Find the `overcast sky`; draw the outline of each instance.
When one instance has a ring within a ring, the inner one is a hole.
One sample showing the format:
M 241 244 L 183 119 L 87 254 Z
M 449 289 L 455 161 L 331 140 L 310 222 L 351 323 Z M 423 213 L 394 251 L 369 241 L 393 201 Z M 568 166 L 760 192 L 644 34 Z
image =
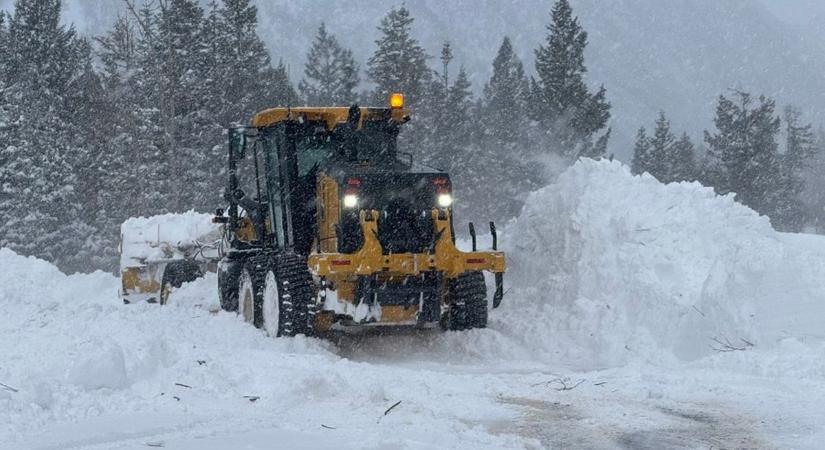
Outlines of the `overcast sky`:
M 119 9 L 122 1 L 116 0 L 109 0 L 101 2 L 100 0 L 64 0 L 65 10 L 65 16 L 64 21 L 74 23 L 80 32 L 95 34 L 102 28 L 108 27 L 111 15 L 105 10 Z M 805 27 L 812 26 L 811 20 L 825 21 L 825 1 L 821 0 L 758 0 L 766 6 L 768 10 L 785 22 L 794 25 Z M 0 9 L 10 10 L 15 0 L 0 0 Z M 472 0 L 454 0 L 458 1 L 474 1 Z M 90 4 L 95 6 L 89 8 Z M 407 0 L 413 2 L 416 0 Z

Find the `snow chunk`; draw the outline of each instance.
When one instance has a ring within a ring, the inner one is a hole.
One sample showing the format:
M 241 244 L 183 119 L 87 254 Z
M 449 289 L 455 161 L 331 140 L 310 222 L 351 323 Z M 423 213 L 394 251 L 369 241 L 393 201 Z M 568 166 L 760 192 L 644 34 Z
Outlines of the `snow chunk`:
M 89 346 L 87 355 L 86 353 L 74 363 L 67 374 L 67 381 L 86 390 L 94 390 L 104 388 L 116 390 L 128 387 L 129 383 L 126 371 L 125 357 L 122 348 L 116 345 L 109 345 L 98 343 L 93 346 Z

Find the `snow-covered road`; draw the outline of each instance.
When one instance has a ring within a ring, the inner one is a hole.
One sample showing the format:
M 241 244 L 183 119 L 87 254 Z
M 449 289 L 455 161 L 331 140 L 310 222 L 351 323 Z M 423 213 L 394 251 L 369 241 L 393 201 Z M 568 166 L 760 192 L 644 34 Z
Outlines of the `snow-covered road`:
M 0 249 L 0 433 L 0 449 L 270 449 L 376 449 L 581 448 L 588 449 L 739 448 L 820 449 L 825 439 L 825 308 L 825 238 L 778 234 L 751 211 L 694 185 L 661 185 L 649 178 L 631 177 L 618 163 L 578 163 L 551 188 L 535 193 L 519 219 L 506 228 L 503 237 L 510 259 L 509 294 L 501 308 L 492 312 L 489 329 L 466 332 L 425 331 L 319 339 L 274 339 L 245 324 L 233 314 L 218 311 L 214 274 L 175 291 L 171 305 L 120 304 L 116 296 L 118 279 L 102 273 L 66 276 L 49 264 Z
M 824 437 L 821 418 L 825 416 L 825 382 L 793 374 L 772 373 L 782 368 L 784 351 L 767 354 L 723 353 L 691 364 L 668 365 L 634 364 L 605 370 L 574 371 L 537 361 L 507 358 L 506 336 L 496 330 L 504 323 L 494 320 L 490 329 L 463 333 L 428 332 L 342 337 L 335 342 L 306 339 L 271 339 L 227 313 L 209 313 L 215 301 L 211 277 L 178 290 L 176 305 L 119 305 L 110 298 L 117 282 L 102 275 L 71 277 L 62 300 L 18 305 L 29 313 L 3 323 L 1 379 L 19 392 L 0 391 L 0 448 L 51 449 L 136 449 L 158 446 L 181 449 L 272 448 L 432 449 L 446 448 L 815 448 Z M 79 283 L 98 291 L 98 300 L 71 300 Z M 797 348 L 787 359 L 795 359 L 805 349 Z M 756 371 L 762 363 L 764 375 L 742 374 Z M 25 264 L 50 267 L 17 257 Z

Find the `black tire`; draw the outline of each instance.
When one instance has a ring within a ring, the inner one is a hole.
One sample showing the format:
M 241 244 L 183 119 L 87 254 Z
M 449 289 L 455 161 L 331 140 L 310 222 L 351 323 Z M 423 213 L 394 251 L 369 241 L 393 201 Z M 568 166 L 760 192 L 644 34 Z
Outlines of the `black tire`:
M 486 328 L 487 324 L 488 307 L 486 287 L 482 272 L 465 272 L 449 282 L 449 294 L 450 306 L 447 316 L 446 325 L 449 330 L 463 330 L 477 328 Z
M 218 264 L 218 284 L 221 308 L 226 311 L 235 312 L 238 310 L 239 280 L 244 264 L 242 261 L 232 261 L 225 258 Z
M 162 306 L 168 304 L 172 290 L 181 287 L 183 283 L 194 281 L 202 276 L 200 268 L 197 264 L 187 261 L 169 263 L 164 270 L 161 283 L 161 287 L 159 295 L 159 302 Z
M 316 298 L 314 284 L 305 259 L 292 253 L 277 256 L 275 266 L 272 270 L 277 287 L 279 319 L 276 336 L 294 336 L 300 334 L 310 336 L 314 335 L 314 327 L 316 312 Z M 260 326 L 265 327 L 263 310 L 264 304 L 264 289 L 259 296 L 258 308 L 260 321 Z

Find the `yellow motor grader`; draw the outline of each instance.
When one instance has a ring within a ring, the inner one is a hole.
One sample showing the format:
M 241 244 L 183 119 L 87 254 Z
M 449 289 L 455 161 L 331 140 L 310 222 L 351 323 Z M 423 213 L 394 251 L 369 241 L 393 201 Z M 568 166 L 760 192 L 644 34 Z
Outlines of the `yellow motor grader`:
M 476 232 L 470 223 L 473 252 L 458 251 L 454 242 L 452 185 L 448 173 L 416 166 L 411 157 L 396 150 L 399 130 L 410 119 L 403 105 L 403 95 L 392 94 L 389 107 L 272 108 L 254 115 L 251 126 L 229 129 L 228 178 L 225 193 L 228 209 L 217 209 L 213 222 L 224 224 L 227 249 L 217 268 L 222 309 L 237 312 L 248 322 L 267 330 L 273 337 L 380 326 L 442 327 L 451 330 L 482 328 L 487 325 L 488 301 L 483 270 L 494 274 L 493 308 L 498 307 L 503 297 L 504 254 L 496 249 L 496 227 L 490 222 L 493 251 L 476 251 Z

